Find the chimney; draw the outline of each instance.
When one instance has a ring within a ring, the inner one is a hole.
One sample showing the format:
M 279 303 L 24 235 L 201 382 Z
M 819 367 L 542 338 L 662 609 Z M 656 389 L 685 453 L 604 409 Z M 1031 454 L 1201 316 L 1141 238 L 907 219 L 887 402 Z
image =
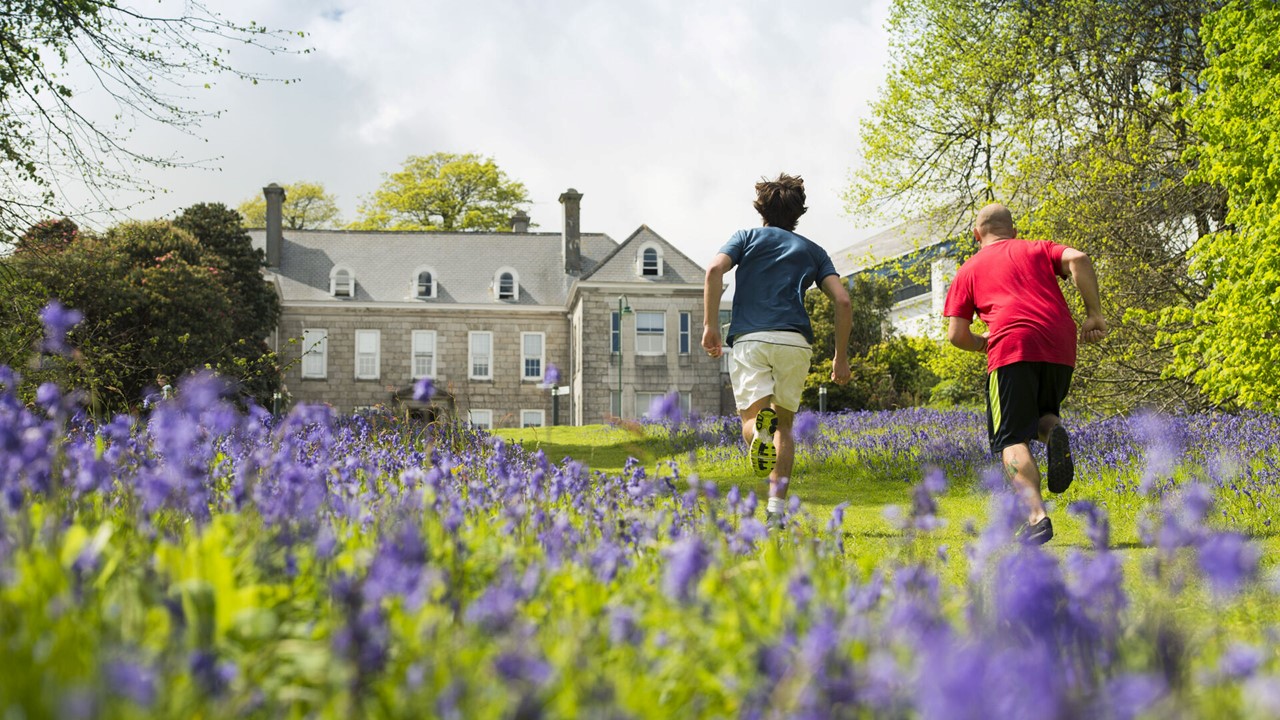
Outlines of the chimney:
M 267 266 L 276 268 L 280 267 L 281 248 L 283 241 L 283 229 L 282 208 L 285 197 L 285 189 L 275 183 L 271 183 L 263 189 L 266 202 L 266 248 Z
M 522 210 L 518 210 L 509 220 L 512 233 L 527 233 L 529 229 L 530 221 L 529 215 Z
M 582 194 L 571 188 L 560 195 L 559 200 L 564 207 L 564 219 L 562 241 L 562 252 L 565 272 L 574 275 L 579 275 L 582 271 L 580 219 L 580 202 Z

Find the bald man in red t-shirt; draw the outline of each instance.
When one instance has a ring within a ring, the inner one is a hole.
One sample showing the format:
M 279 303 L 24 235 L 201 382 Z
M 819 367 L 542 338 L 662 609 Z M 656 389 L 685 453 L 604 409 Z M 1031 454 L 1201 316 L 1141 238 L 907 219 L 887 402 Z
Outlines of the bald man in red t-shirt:
M 949 319 L 948 340 L 958 348 L 988 353 L 987 418 L 992 453 L 1000 453 L 1006 473 L 1028 505 L 1028 525 L 1018 532 L 1020 540 L 1041 545 L 1053 537 L 1052 523 L 1046 514 L 1040 489 L 1040 472 L 1030 452 L 1029 442 L 1034 438 L 1047 444 L 1048 463 L 1047 482 L 1050 492 L 1063 493 L 1072 482 L 1074 472 L 1069 435 L 1060 422 L 1060 406 L 1068 391 L 1076 357 L 1077 329 L 1057 280 L 1072 278 L 1083 300 L 1087 316 L 1078 330 L 1080 341 L 1098 342 L 1108 333 L 1101 309 L 1097 279 L 1091 260 L 1085 253 L 1053 242 L 1019 240 L 1009 209 L 994 203 L 979 210 L 973 232 L 981 249 L 961 266 L 948 292 L 944 313 Z M 975 314 L 989 326 L 987 335 L 975 335 L 970 329 Z

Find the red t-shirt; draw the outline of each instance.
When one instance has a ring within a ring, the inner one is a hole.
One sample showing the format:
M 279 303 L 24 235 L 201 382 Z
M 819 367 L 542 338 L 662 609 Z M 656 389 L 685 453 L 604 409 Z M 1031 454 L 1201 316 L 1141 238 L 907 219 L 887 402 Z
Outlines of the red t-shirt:
M 989 326 L 988 371 L 1016 362 L 1035 361 L 1074 366 L 1076 358 L 1077 328 L 1056 278 L 1068 276 L 1062 271 L 1061 260 L 1066 246 L 1051 242 L 1007 239 L 983 247 L 962 265 L 948 291 L 944 312 L 945 316 L 972 320 L 975 312 Z

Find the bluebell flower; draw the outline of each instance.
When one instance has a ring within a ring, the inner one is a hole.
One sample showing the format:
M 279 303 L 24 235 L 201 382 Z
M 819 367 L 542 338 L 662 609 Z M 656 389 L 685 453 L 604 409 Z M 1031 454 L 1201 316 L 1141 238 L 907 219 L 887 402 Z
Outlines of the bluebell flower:
M 666 560 L 662 582 L 663 591 L 668 597 L 684 603 L 692 598 L 694 587 L 710 564 L 710 551 L 699 536 L 690 534 L 679 539 L 663 552 Z
M 116 694 L 144 707 L 150 707 L 155 701 L 157 694 L 157 680 L 154 670 L 141 664 L 126 660 L 116 660 L 108 663 L 104 670 L 105 677 L 108 687 Z
M 1093 716 L 1113 718 L 1117 720 L 1131 720 L 1148 714 L 1160 700 L 1168 694 L 1169 688 L 1164 679 L 1154 674 L 1130 673 L 1113 678 L 1108 681 L 1101 695 Z
M 804 443 L 809 441 L 815 437 L 819 429 L 819 421 L 816 413 L 805 411 L 796 415 L 793 422 L 793 436 L 796 441 Z
M 413 390 L 413 400 L 420 402 L 427 402 L 434 396 L 434 384 L 431 378 L 420 378 L 414 385 Z
M 680 400 L 678 392 L 671 392 L 654 398 L 649 407 L 648 417 L 677 425 L 683 421 L 684 415 L 680 405 Z
M 544 378 L 544 383 L 549 386 L 558 386 L 560 379 L 560 369 L 554 364 L 549 363 L 545 369 Z
M 83 321 L 83 314 L 78 310 L 65 308 L 57 299 L 51 301 L 40 311 L 40 318 L 44 326 L 44 340 L 43 347 L 47 352 L 63 354 L 69 351 L 66 341 L 66 335 L 69 330 Z
M 1265 658 L 1263 652 L 1255 646 L 1239 643 L 1233 643 L 1222 655 L 1218 660 L 1217 673 L 1221 680 L 1241 681 L 1253 677 L 1261 666 Z
M 1234 593 L 1245 583 L 1254 579 L 1257 575 L 1260 551 L 1241 534 L 1233 532 L 1220 532 L 1211 534 L 1198 545 L 1198 556 L 1199 566 L 1215 591 L 1226 593 Z
M 504 652 L 494 660 L 494 668 L 501 677 L 508 682 L 525 682 L 535 686 L 541 686 L 551 678 L 552 668 L 545 660 L 519 652 Z

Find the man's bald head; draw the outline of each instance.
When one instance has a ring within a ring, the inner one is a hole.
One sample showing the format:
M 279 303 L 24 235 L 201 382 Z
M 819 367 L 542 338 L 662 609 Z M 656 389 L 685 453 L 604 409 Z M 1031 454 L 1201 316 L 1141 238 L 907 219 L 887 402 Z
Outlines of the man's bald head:
M 1011 238 L 1017 236 L 1011 213 L 1007 207 L 998 203 L 992 203 L 980 209 L 977 214 L 974 225 L 974 229 L 980 240 L 988 239 Z

